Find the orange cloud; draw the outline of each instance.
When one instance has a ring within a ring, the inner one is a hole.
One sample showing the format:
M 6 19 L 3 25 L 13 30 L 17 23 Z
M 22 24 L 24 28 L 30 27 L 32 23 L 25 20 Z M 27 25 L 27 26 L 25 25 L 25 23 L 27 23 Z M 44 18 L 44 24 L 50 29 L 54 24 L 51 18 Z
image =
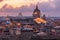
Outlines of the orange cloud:
M 12 8 L 17 8 L 23 6 L 30 6 L 31 4 L 35 4 L 34 5 L 38 3 L 40 3 L 49 2 L 50 0 L 3 0 L 0 4 L 0 8 L 1 8 L 6 4 L 7 4 L 6 8 L 7 6 L 9 9 L 10 5 Z M 52 1 L 54 0 L 51 0 Z

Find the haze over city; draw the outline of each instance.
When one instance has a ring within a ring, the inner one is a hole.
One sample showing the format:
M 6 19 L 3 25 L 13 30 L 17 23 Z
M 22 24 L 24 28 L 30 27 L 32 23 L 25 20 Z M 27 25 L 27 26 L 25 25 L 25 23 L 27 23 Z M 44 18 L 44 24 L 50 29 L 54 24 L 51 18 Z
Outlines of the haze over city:
M 41 40 L 45 39 L 50 40 L 48 39 L 52 40 L 55 39 L 59 40 L 60 38 L 60 0 L 0 0 L 0 40 Z
M 36 0 L 38 1 L 34 0 L 0 0 L 0 16 L 7 16 L 8 15 L 13 16 L 17 16 L 19 12 L 20 14 L 20 12 L 25 16 L 32 16 L 33 10 L 34 10 L 36 5 L 38 5 L 38 7 L 42 14 L 46 14 L 46 16 L 47 16 L 60 17 L 60 0 Z

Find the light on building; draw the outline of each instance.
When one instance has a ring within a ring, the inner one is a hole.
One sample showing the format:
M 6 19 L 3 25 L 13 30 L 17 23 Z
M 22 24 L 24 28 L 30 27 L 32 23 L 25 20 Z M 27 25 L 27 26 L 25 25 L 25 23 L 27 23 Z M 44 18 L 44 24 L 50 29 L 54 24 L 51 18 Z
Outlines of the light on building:
M 19 26 L 22 24 L 18 23 L 16 24 Z
M 37 12 L 33 13 L 36 14 L 37 14 Z
M 33 20 L 35 21 L 35 22 L 39 24 L 40 23 L 45 23 L 47 22 L 43 19 L 41 18 L 37 18 Z

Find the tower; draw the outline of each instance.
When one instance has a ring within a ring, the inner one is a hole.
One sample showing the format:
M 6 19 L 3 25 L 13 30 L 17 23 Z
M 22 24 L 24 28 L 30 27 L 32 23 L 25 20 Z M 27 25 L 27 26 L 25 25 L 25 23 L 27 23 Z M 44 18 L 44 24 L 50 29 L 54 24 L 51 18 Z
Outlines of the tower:
M 41 14 L 40 9 L 39 11 L 37 4 L 36 7 L 33 13 L 34 22 L 40 25 L 42 23 L 46 23 L 46 19 L 45 21 L 42 17 L 41 19 Z M 45 19 L 45 14 L 44 17 Z
M 46 19 L 46 17 L 44 13 L 43 18 L 45 21 Z
M 21 12 L 18 14 L 18 17 L 22 17 L 23 16 Z
M 33 12 L 33 18 L 40 18 L 41 16 L 40 9 L 39 11 L 37 4 L 36 7 L 34 11 Z

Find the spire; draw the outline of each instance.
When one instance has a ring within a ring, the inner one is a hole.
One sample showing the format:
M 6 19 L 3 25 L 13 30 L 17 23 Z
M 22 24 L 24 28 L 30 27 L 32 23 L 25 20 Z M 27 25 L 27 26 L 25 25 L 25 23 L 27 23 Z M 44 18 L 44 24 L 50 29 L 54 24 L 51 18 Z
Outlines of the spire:
M 36 7 L 34 11 L 34 12 L 39 11 L 40 12 L 39 8 L 38 10 L 38 5 L 36 5 Z
M 38 9 L 38 6 L 36 4 L 36 9 Z

